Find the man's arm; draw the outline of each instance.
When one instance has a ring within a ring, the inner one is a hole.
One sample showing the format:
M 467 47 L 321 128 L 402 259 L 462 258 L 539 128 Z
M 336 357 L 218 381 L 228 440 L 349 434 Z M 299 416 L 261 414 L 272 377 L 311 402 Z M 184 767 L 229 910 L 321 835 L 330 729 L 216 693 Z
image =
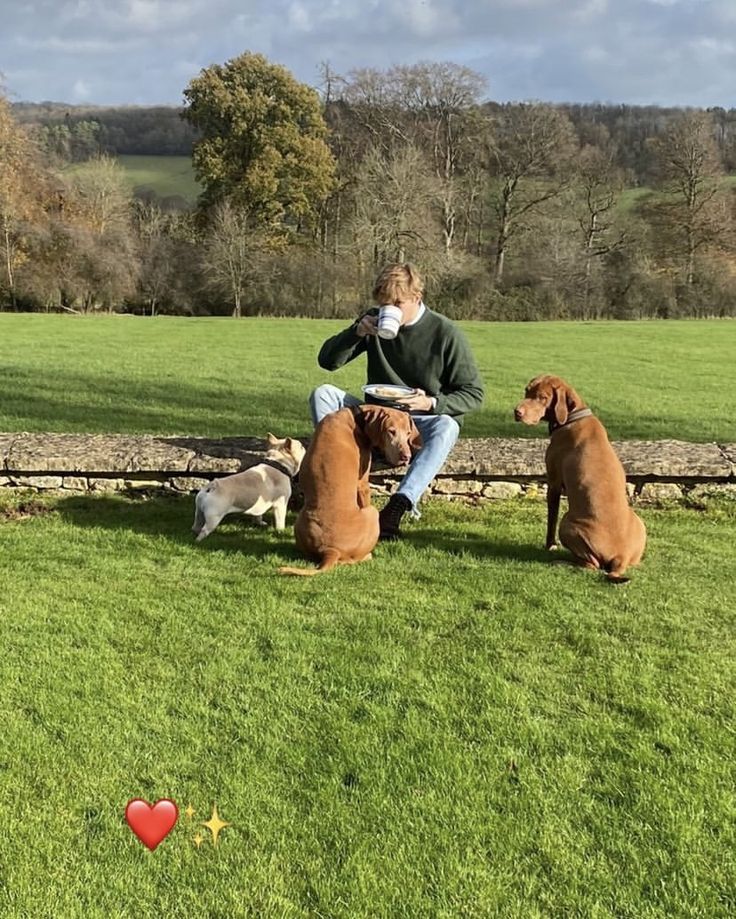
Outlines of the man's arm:
M 455 415 L 462 414 L 481 408 L 484 397 L 484 386 L 468 343 L 463 333 L 455 329 L 454 334 L 447 344 L 445 355 L 445 367 L 435 409 L 435 413 Z
M 367 327 L 373 328 L 375 322 L 370 318 L 370 314 L 366 314 L 346 329 L 324 342 L 318 356 L 318 365 L 326 370 L 331 371 L 339 368 L 364 352 L 367 346 L 367 334 L 375 334 L 375 332 L 367 332 Z

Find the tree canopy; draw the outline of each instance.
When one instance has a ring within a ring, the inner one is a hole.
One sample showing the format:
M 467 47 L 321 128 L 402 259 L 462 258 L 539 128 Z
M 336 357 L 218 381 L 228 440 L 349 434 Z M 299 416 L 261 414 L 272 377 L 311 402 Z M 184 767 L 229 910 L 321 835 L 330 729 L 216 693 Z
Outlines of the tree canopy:
M 270 63 L 261 54 L 245 53 L 224 64 L 210 66 L 192 80 L 184 93 L 188 103 L 183 115 L 201 134 L 194 147 L 193 158 L 196 175 L 205 188 L 200 202 L 205 209 L 227 198 L 246 212 L 254 226 L 279 231 L 312 223 L 333 186 L 335 169 L 334 158 L 326 142 L 327 131 L 318 94 L 308 86 L 300 83 L 282 66 Z

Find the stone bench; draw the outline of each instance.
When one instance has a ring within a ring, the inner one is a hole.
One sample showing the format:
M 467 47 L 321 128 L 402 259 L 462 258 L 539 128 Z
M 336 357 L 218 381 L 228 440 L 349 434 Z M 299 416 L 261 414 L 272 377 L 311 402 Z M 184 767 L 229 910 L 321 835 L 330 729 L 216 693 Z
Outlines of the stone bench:
M 263 439 L 248 437 L 211 438 L 176 436 L 39 433 L 0 433 L 0 487 L 73 492 L 130 491 L 163 489 L 186 494 L 196 490 L 212 478 L 244 469 L 259 462 L 267 446 Z M 717 493 L 736 497 L 736 444 L 696 444 L 670 440 L 613 442 L 627 474 L 629 492 L 634 501 L 666 501 Z M 454 448 L 442 472 L 428 489 L 434 496 L 475 502 L 524 495 L 542 495 L 545 490 L 544 454 L 548 440 L 541 438 L 461 438 Z M 371 485 L 376 493 L 389 494 L 402 471 L 380 466 L 371 473 Z

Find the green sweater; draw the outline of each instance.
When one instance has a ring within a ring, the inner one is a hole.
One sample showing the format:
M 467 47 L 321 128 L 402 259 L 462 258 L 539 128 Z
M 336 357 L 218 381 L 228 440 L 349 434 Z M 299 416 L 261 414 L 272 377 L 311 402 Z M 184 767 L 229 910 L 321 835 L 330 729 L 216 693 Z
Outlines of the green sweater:
M 402 326 L 396 339 L 384 339 L 370 335 L 361 338 L 356 332 L 357 322 L 325 342 L 319 352 L 318 363 L 324 370 L 335 370 L 362 354 L 367 352 L 367 384 L 391 383 L 420 388 L 438 401 L 434 413 L 451 415 L 461 425 L 464 413 L 481 407 L 484 396 L 483 384 L 465 336 L 451 321 L 442 315 L 427 309 L 418 322 L 409 326 Z M 373 309 L 368 313 L 376 316 L 379 310 Z

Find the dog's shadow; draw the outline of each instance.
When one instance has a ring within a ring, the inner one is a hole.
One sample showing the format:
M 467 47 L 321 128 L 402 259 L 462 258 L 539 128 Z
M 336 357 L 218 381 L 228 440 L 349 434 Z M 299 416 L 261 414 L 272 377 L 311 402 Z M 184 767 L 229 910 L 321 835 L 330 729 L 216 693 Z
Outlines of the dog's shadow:
M 135 532 L 150 537 L 158 537 L 205 552 L 228 552 L 257 556 L 277 554 L 290 561 L 301 558 L 294 545 L 293 530 L 293 515 L 288 515 L 286 530 L 275 531 L 271 513 L 265 514 L 266 527 L 258 525 L 254 518 L 243 514 L 229 514 L 211 535 L 197 544 L 191 529 L 194 516 L 193 496 L 158 494 L 145 496 L 125 494 L 80 495 L 62 499 L 56 504 L 55 509 L 63 519 L 76 527 Z

